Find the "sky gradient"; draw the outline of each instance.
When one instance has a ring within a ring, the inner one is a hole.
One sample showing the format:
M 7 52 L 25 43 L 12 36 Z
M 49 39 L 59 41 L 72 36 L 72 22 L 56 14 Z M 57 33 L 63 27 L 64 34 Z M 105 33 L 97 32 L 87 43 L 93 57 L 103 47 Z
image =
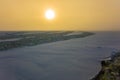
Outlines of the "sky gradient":
M 105 30 L 120 30 L 120 0 L 0 0 L 0 31 L 5 30 L 86 30 L 84 31 L 91 30 L 100 30 L 98 31 Z M 56 14 L 56 18 L 55 19 L 50 21 L 45 18 L 44 16 L 44 12 L 50 8 L 54 10 Z

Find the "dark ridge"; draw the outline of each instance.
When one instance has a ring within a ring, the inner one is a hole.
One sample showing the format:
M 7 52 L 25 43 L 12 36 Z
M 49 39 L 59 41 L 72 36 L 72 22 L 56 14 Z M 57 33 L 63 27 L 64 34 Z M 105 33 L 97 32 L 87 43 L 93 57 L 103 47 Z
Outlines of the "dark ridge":
M 101 65 L 102 67 L 99 73 L 92 79 L 90 80 L 120 80 L 120 52 L 117 52 L 114 56 L 113 54 L 110 60 L 105 60 L 101 61 Z

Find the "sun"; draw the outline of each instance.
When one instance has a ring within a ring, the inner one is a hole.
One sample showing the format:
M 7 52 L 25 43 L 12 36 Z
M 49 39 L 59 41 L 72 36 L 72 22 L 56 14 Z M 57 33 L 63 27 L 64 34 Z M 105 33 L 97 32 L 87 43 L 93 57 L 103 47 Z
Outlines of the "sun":
M 49 20 L 51 20 L 55 18 L 55 14 L 54 10 L 50 9 L 46 10 L 45 14 L 45 18 Z

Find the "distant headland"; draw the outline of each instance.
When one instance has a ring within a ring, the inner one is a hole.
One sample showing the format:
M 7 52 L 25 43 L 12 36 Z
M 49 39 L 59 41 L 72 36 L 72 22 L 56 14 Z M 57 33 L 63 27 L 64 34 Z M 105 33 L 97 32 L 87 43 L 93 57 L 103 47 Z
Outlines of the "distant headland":
M 82 38 L 95 34 L 90 32 L 74 31 L 35 31 L 37 32 L 33 31 L 28 31 L 30 32 L 0 32 L 1 33 L 0 36 L 0 51 L 6 50 L 10 49 L 15 48 L 26 46 L 32 46 L 40 44 L 53 42 L 67 40 L 75 38 Z

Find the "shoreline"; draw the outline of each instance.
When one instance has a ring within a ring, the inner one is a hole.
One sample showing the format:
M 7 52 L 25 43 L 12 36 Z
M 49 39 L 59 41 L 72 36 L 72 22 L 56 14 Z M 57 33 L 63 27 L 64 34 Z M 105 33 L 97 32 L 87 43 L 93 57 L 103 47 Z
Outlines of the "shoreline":
M 74 33 L 74 31 L 61 32 L 59 31 L 59 32 L 51 32 L 49 31 L 49 32 L 36 32 L 36 33 L 29 32 L 29 33 L 25 32 L 23 34 L 22 32 L 15 32 L 15 33 L 6 33 L 6 35 L 3 36 L 0 36 L 0 38 L 3 42 L 0 42 L 0 51 L 4 51 L 4 50 L 13 49 L 13 48 L 24 47 L 24 46 L 34 46 L 39 44 L 43 44 L 44 43 L 56 42 L 56 41 L 64 41 L 64 40 L 70 40 L 70 39 L 74 39 L 74 38 L 84 38 L 84 37 L 90 36 L 90 35 L 94 35 L 94 33 L 91 33 L 91 32 L 81 32 L 80 34 L 73 34 Z M 17 40 L 13 40 L 14 38 L 21 38 Z M 73 35 L 68 35 L 68 34 L 73 34 Z M 65 35 L 68 35 L 68 36 L 65 36 Z M 10 39 L 12 39 L 11 42 Z M 7 39 L 7 41 L 5 41 Z
M 110 55 L 112 56 L 107 59 L 101 61 L 101 69 L 97 75 L 91 79 L 89 80 L 120 80 L 120 52 L 116 52 L 114 55 Z
M 2 51 L 0 51 L 0 59 L 1 57 L 0 63 L 2 63 L 0 70 L 1 70 L 0 79 L 5 80 L 6 77 L 9 78 L 6 80 L 13 80 L 13 76 L 14 77 L 17 79 L 25 79 L 40 80 L 41 78 L 44 80 L 48 80 L 46 79 L 55 80 L 89 80 L 95 76 L 101 69 L 100 61 L 106 58 L 111 55 L 111 52 L 116 51 L 118 51 L 120 46 L 120 41 L 119 34 L 109 32 L 103 33 L 96 32 L 95 35 L 89 36 L 84 38 L 70 39 L 70 40 L 47 43 L 33 46 L 27 46 L 20 48 L 16 48 L 8 50 Z M 7 70 L 7 72 L 3 71 L 6 70 Z M 5 76 L 3 79 L 2 76 Z M 12 77 L 11 78 L 11 73 L 12 75 Z M 10 75 L 10 76 L 8 76 L 6 75 Z

